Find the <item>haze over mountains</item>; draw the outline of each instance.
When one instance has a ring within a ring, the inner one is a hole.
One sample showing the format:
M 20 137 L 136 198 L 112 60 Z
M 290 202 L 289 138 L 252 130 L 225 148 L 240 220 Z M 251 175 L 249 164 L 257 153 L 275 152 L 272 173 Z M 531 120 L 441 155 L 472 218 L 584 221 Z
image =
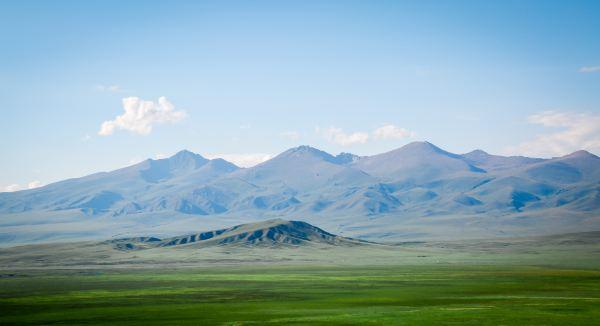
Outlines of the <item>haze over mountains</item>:
M 208 230 L 246 222 L 280 217 L 289 220 L 303 220 L 343 235 L 381 241 L 392 241 L 431 238 L 479 238 L 493 236 L 514 236 L 600 230 L 600 158 L 585 151 L 551 159 L 495 156 L 478 150 L 462 155 L 447 152 L 428 142 L 414 142 L 395 150 L 374 156 L 362 157 L 346 153 L 335 156 L 308 146 L 292 148 L 265 162 L 251 168 L 240 168 L 222 159 L 209 160 L 188 151 L 182 151 L 167 159 L 149 160 L 121 169 L 58 182 L 40 188 L 10 193 L 0 193 L 0 243 L 9 244 L 76 239 L 98 238 L 125 235 L 174 235 L 200 229 Z

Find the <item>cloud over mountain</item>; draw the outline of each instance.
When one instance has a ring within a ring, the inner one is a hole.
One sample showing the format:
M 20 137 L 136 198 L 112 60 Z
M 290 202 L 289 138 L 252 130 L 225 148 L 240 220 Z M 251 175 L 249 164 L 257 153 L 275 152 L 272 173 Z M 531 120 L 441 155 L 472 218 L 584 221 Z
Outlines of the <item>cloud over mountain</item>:
M 392 124 L 386 124 L 370 132 L 356 132 L 348 133 L 343 131 L 343 129 L 335 127 L 324 129 L 317 128 L 316 132 L 322 135 L 330 142 L 342 146 L 349 146 L 359 144 L 364 144 L 370 141 L 377 140 L 395 140 L 414 137 L 414 133 L 404 128 L 398 127 Z
M 22 186 L 19 184 L 11 184 L 7 186 L 6 186 L 2 189 L 0 189 L 0 192 L 13 192 L 28 189 L 33 189 L 38 188 L 44 186 L 44 184 L 37 180 L 35 180 L 28 183 L 27 186 Z
M 102 136 L 112 135 L 115 130 L 127 130 L 142 135 L 146 135 L 150 133 L 155 124 L 170 123 L 175 123 L 185 118 L 186 114 L 184 111 L 175 111 L 174 105 L 164 97 L 160 97 L 157 103 L 143 100 L 137 97 L 128 97 L 122 99 L 123 108 L 125 112 L 114 119 L 103 122 L 98 134 Z
M 561 156 L 575 151 L 580 149 L 584 149 L 596 153 L 600 151 L 600 115 L 588 113 L 574 113 L 551 111 L 545 111 L 528 117 L 528 123 L 543 126 L 547 128 L 553 128 L 552 132 L 542 134 L 538 135 L 532 140 L 524 142 L 514 147 L 507 148 L 507 152 L 511 154 L 525 154 L 537 156 Z
M 327 140 L 338 145 L 343 146 L 348 146 L 358 144 L 362 144 L 366 143 L 369 139 L 369 134 L 364 132 L 358 132 L 348 133 L 344 132 L 341 128 L 334 127 L 330 127 L 321 131 L 318 127 L 317 132 L 322 134 Z
M 413 137 L 414 133 L 408 130 L 396 126 L 391 124 L 387 124 L 378 128 L 373 131 L 373 137 L 376 139 L 381 139 L 385 140 L 390 139 L 400 139 Z

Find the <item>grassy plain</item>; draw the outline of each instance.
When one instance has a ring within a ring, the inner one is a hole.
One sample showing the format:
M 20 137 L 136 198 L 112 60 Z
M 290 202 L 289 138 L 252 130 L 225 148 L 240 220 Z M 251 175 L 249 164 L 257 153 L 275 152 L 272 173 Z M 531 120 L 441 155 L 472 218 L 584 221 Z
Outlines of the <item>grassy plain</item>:
M 484 324 L 591 325 L 600 320 L 600 270 L 593 270 L 522 266 L 421 265 L 368 267 L 346 266 L 309 266 L 199 268 L 176 270 L 64 271 L 20 273 L 0 279 L 0 325 L 54 324 L 206 325 L 215 324 L 423 324 Z
M 0 325 L 64 324 L 73 325 L 171 325 L 358 324 L 391 325 L 401 324 L 546 325 L 593 325 L 600 321 L 600 238 L 598 233 L 545 238 L 439 243 L 411 243 L 388 247 L 371 246 L 320 248 L 261 248 L 225 247 L 163 251 L 114 252 L 107 248 L 77 244 L 2 249 L 0 253 Z

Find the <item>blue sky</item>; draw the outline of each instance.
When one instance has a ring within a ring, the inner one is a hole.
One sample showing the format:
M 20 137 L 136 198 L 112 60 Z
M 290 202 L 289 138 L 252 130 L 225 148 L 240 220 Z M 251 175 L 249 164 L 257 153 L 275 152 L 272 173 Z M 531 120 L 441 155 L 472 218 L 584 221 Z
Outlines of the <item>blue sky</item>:
M 600 2 L 596 1 L 302 1 L 188 1 L 162 2 L 110 1 L 17 1 L 0 5 L 0 86 L 3 102 L 0 123 L 0 190 L 13 190 L 125 166 L 134 161 L 168 155 L 185 148 L 211 157 L 222 156 L 247 165 L 303 143 L 334 153 L 343 151 L 367 155 L 394 149 L 414 140 L 427 140 L 447 150 L 460 153 L 480 148 L 492 153 L 552 157 L 582 148 L 600 154 Z M 130 104 L 132 116 L 124 116 L 123 98 L 139 98 Z M 111 132 L 99 133 L 105 120 L 112 126 Z M 143 114 L 140 101 L 149 101 Z

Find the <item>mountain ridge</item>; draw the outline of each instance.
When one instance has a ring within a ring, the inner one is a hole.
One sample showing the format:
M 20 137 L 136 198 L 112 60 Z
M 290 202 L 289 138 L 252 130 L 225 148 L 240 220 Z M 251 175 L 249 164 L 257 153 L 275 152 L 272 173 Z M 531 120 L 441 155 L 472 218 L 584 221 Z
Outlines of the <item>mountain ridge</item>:
M 223 226 L 227 220 L 243 221 L 261 219 L 301 217 L 305 220 L 360 237 L 399 237 L 406 233 L 416 236 L 444 236 L 440 225 L 458 231 L 461 227 L 500 235 L 532 232 L 579 231 L 591 227 L 600 229 L 600 158 L 588 152 L 578 151 L 561 157 L 549 159 L 492 155 L 480 150 L 459 154 L 448 152 L 428 142 L 413 142 L 397 149 L 376 155 L 362 157 L 344 152 L 335 156 L 310 146 L 294 147 L 265 162 L 249 168 L 241 168 L 220 158 L 210 160 L 184 149 L 168 158 L 144 161 L 124 168 L 61 181 L 31 190 L 0 194 L 0 242 L 39 241 L 97 234 L 101 228 L 104 235 L 125 230 L 148 229 L 168 226 L 170 234 L 175 234 L 197 219 L 214 226 Z M 104 220 L 95 230 L 86 225 L 92 218 Z M 76 230 L 62 229 L 65 221 Z M 436 219 L 445 223 L 436 225 L 428 219 Z M 374 231 L 381 228 L 389 232 Z

